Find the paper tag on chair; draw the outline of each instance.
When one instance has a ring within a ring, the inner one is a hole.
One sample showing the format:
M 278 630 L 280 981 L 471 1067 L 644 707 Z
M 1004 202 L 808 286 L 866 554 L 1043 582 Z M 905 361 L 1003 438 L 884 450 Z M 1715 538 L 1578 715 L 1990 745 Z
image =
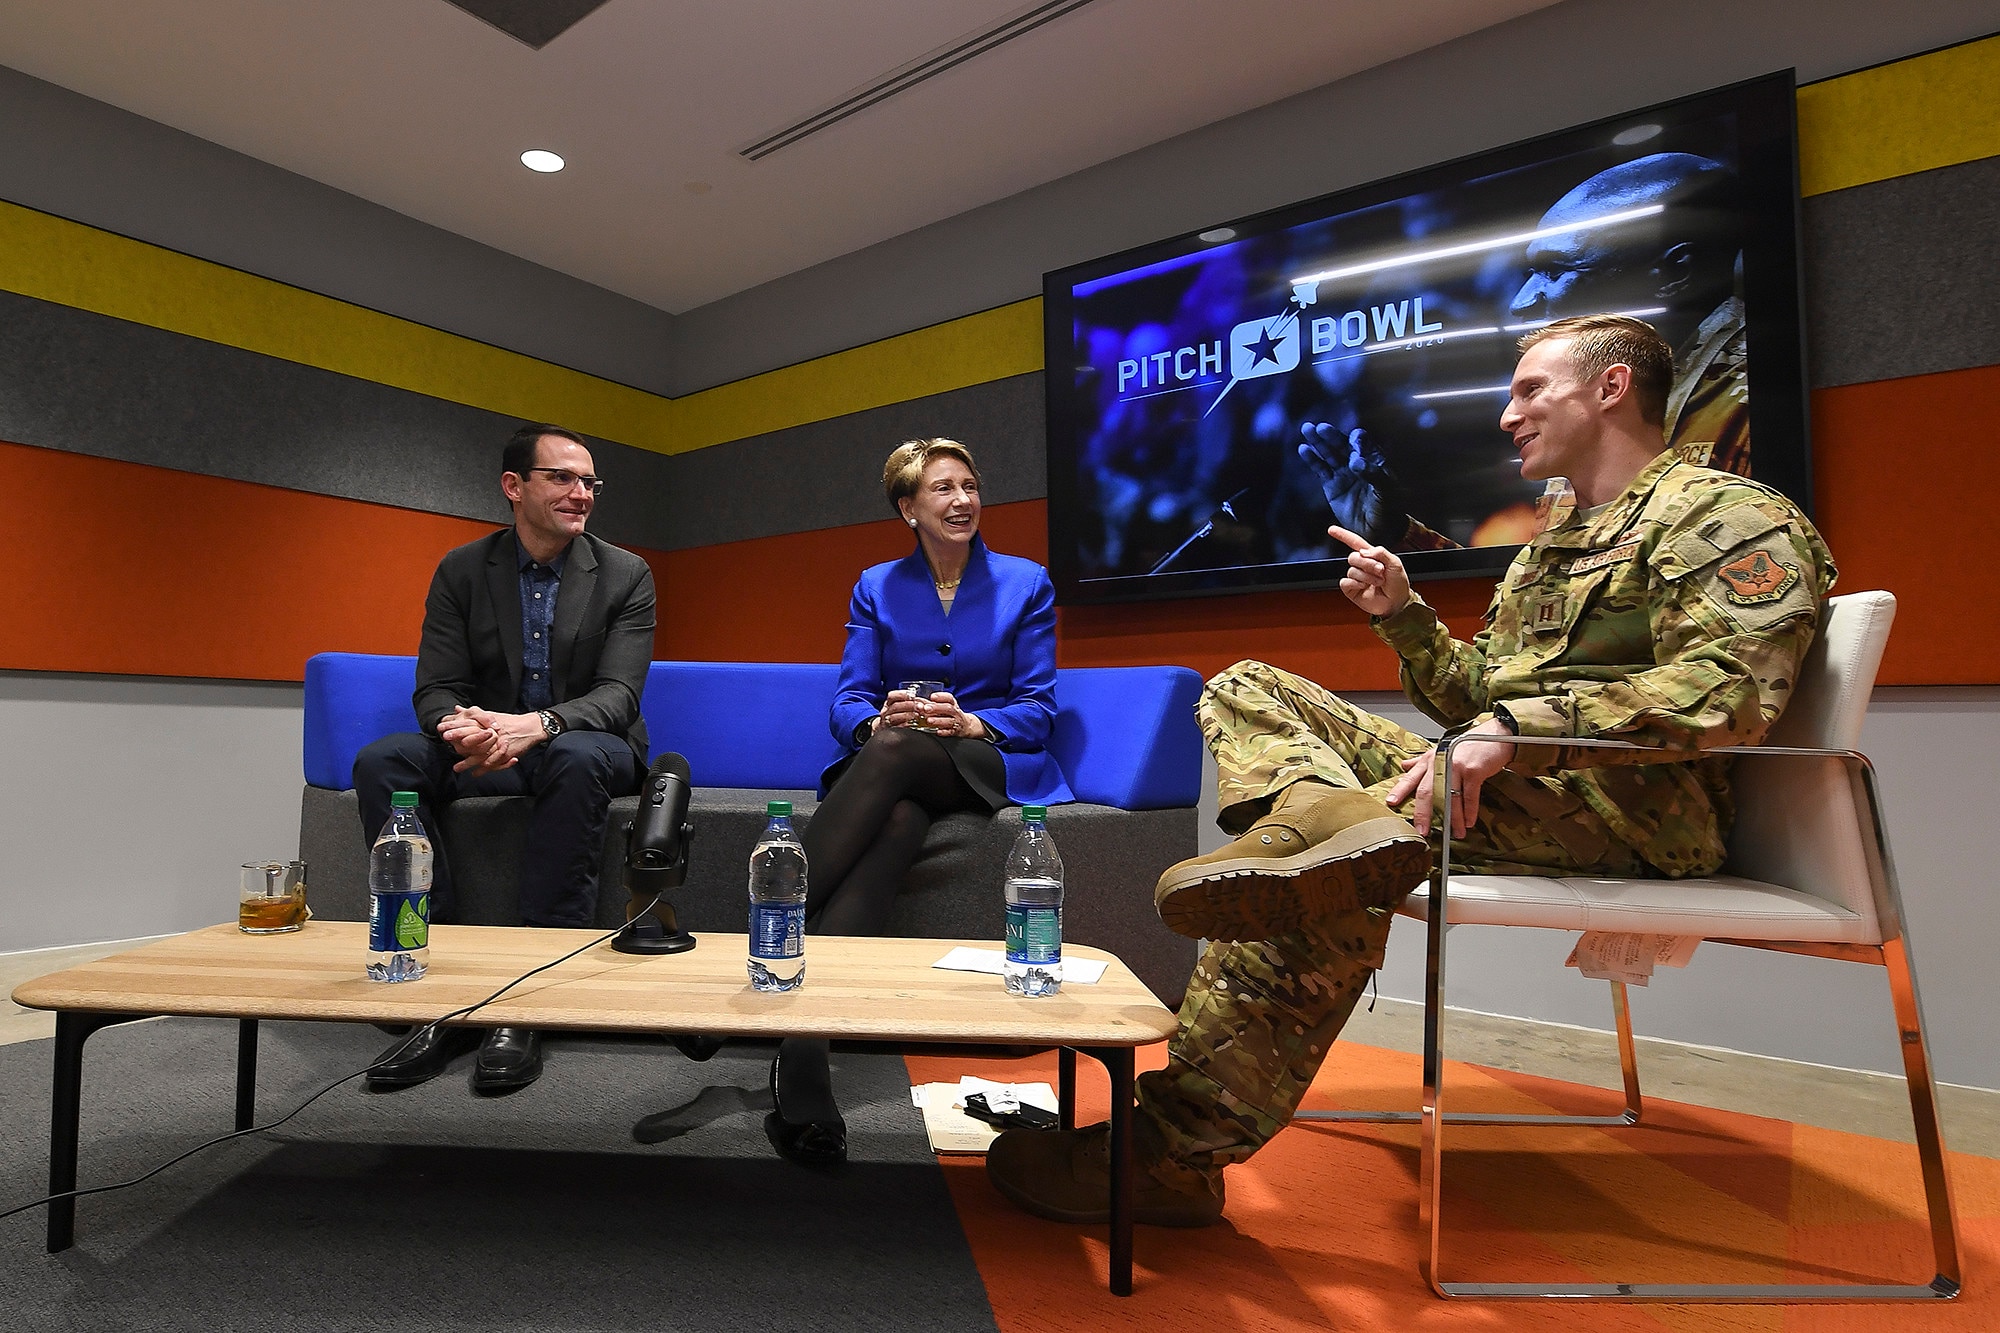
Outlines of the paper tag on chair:
M 1577 967 L 1584 977 L 1641 986 L 1648 985 L 1655 966 L 1685 967 L 1701 941 L 1701 937 L 1602 931 L 1587 931 L 1582 934 L 1566 962 L 1566 966 Z

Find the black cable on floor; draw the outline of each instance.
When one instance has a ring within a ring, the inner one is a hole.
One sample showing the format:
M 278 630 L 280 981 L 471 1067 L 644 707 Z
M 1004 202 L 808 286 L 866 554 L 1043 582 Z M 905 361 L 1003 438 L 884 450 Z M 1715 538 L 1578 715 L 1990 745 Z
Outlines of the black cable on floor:
M 416 1040 L 449 1020 L 469 1015 L 489 1005 L 529 979 L 616 937 L 625 927 L 620 927 L 512 980 L 479 1002 L 445 1014 L 412 1031 L 400 1044 L 368 1066 L 348 1074 L 324 1086 L 280 1118 L 267 1123 L 225 1133 L 197 1145 L 131 1179 L 110 1184 L 84 1187 L 56 1193 L 0 1211 L 0 1220 L 65 1199 L 77 1199 L 139 1185 L 183 1161 L 218 1144 L 277 1129 L 331 1091 L 396 1059 Z M 651 911 L 663 897 L 663 891 L 637 913 L 632 914 L 634 919 Z

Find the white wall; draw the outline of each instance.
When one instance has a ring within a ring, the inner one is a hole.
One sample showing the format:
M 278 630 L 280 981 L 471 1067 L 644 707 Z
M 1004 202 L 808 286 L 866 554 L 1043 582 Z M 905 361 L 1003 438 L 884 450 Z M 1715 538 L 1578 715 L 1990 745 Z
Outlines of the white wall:
M 2000 1087 L 2000 1033 L 1988 1018 L 1996 1001 L 1991 953 L 2000 936 L 2000 902 L 1982 840 L 2000 749 L 2000 688 L 1878 688 L 1864 728 L 1862 748 L 1877 764 L 1938 1078 L 1977 1087 Z M 1686 970 L 1660 969 L 1649 988 L 1631 990 L 1635 1029 L 1644 1035 L 1850 1068 L 1902 1072 L 1884 976 L 1879 968 L 1704 943 Z M 1604 1029 L 1611 1027 L 1608 987 L 1564 967 L 1574 933 L 1464 926 L 1452 930 L 1447 958 L 1447 1001 L 1455 1007 Z M 1399 918 L 1379 984 L 1384 996 L 1421 1001 L 1423 991 L 1423 926 Z M 1433 736 L 1438 730 L 1397 694 L 1355 694 L 1352 702 Z M 1225 840 L 1213 827 L 1213 790 L 1204 795 L 1204 852 Z
M 0 952 L 148 936 L 234 919 L 238 865 L 245 861 L 289 858 L 297 855 L 302 753 L 302 690 L 300 686 L 0 672 L 0 837 Z

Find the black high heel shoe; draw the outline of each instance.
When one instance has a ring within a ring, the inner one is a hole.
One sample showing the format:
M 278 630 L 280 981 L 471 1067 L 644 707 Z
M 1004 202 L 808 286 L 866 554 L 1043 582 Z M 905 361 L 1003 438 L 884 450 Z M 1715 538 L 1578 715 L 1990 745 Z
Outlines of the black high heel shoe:
M 803 1165 L 820 1166 L 843 1163 L 847 1156 L 847 1140 L 844 1120 L 837 1116 L 833 1120 L 795 1123 L 784 1117 L 778 1090 L 779 1057 L 774 1057 L 770 1073 L 770 1086 L 774 1109 L 765 1117 L 764 1124 L 767 1136 L 780 1155 Z

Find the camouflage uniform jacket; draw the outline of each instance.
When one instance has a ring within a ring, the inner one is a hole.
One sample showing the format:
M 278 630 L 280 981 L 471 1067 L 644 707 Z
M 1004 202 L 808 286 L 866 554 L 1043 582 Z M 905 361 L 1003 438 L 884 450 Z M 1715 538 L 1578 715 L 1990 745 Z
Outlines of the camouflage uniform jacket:
M 1520 552 L 1497 588 L 1483 628 L 1470 644 L 1455 640 L 1421 598 L 1373 625 L 1401 658 L 1403 690 L 1417 707 L 1448 728 L 1503 711 L 1522 735 L 1620 739 L 1687 750 L 1759 743 L 1783 709 L 1837 573 L 1831 556 L 1810 522 L 1783 496 L 1755 482 L 1681 462 L 1669 450 L 1645 468 L 1617 498 L 1591 518 L 1576 517 L 1539 535 Z M 1549 776 L 1571 788 L 1652 866 L 1669 876 L 1709 873 L 1721 864 L 1732 813 L 1726 760 L 1718 757 L 1682 764 L 1638 764 L 1628 753 L 1575 747 L 1518 747 L 1512 770 Z

